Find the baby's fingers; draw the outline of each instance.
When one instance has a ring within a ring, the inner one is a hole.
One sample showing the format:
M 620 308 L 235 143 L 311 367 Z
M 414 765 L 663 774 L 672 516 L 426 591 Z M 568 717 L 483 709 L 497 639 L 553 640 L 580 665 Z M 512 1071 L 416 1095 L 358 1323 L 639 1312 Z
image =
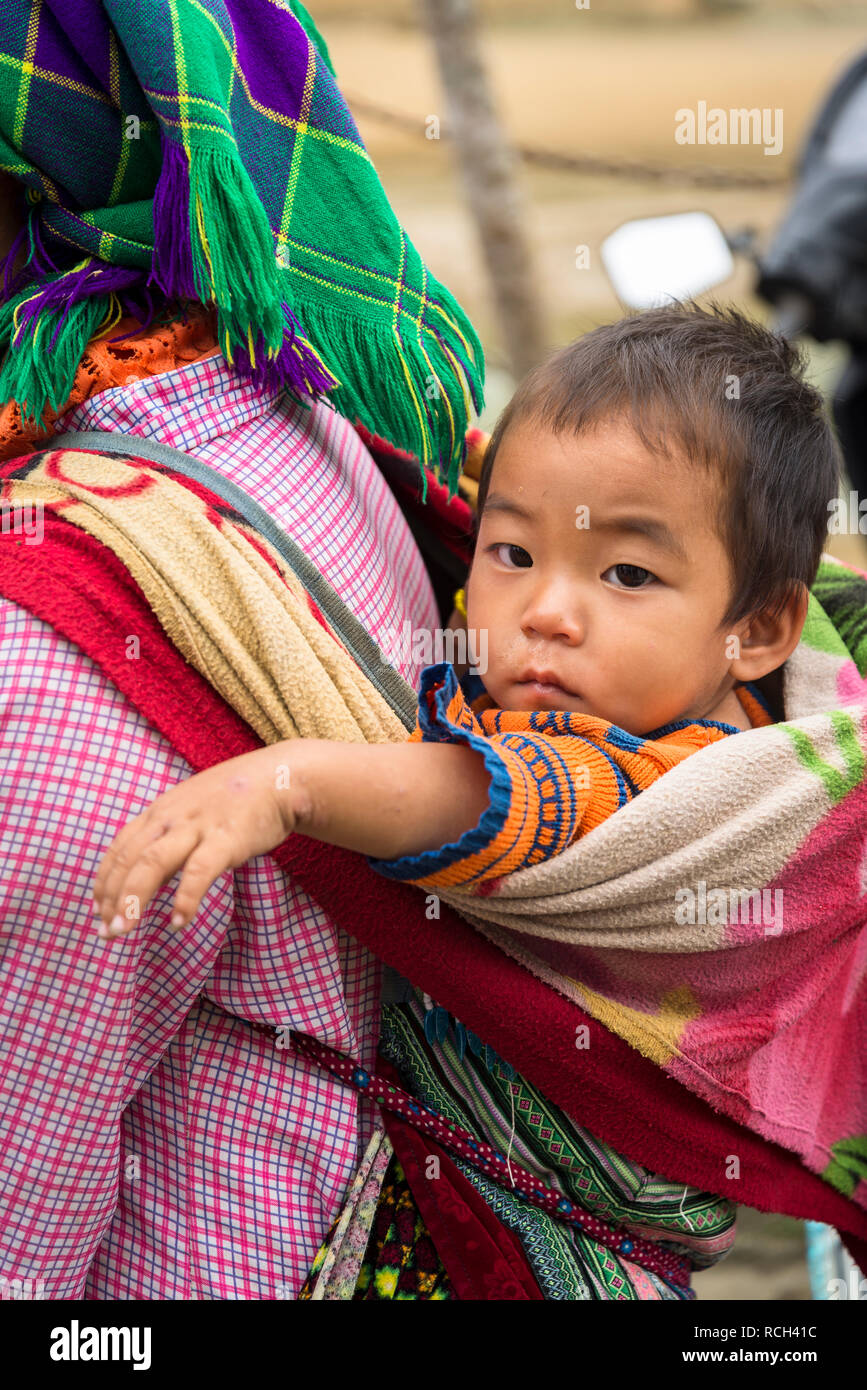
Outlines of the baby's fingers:
M 100 910 L 104 925 L 100 930 L 101 936 L 116 936 L 131 930 L 138 922 L 152 897 L 186 862 L 199 842 L 201 831 L 194 823 L 187 821 L 164 831 L 158 824 L 139 828 L 137 834 L 116 841 L 109 852 L 112 858 L 100 903 Z
M 132 844 L 142 839 L 146 812 L 126 824 L 114 838 L 100 859 L 93 886 L 94 899 L 102 916 L 106 918 L 107 905 L 109 900 L 114 903 L 120 872 L 128 866 L 126 852 Z
M 114 914 L 114 906 L 118 898 L 120 887 L 132 865 L 137 862 L 144 847 L 167 832 L 171 827 L 170 817 L 154 814 L 155 803 L 131 820 L 117 833 L 104 853 L 97 870 L 93 888 L 94 898 L 103 920 L 108 923 Z
M 197 845 L 186 861 L 174 900 L 171 926 L 176 929 L 186 926 L 195 914 L 205 893 L 218 877 L 236 864 L 232 849 L 232 840 L 228 831 L 214 826 Z

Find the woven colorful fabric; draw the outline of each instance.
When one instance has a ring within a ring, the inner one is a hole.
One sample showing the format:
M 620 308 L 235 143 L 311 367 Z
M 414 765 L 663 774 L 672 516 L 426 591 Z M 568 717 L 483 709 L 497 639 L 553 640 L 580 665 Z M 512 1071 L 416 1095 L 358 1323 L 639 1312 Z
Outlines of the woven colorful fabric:
M 0 315 L 0 346 L 10 348 L 0 375 L 0 396 L 17 402 L 36 418 L 67 400 L 85 346 L 129 311 L 145 320 L 153 311 L 149 285 L 170 299 L 216 305 L 219 344 L 228 361 L 256 379 L 315 396 L 332 390 L 335 405 L 446 472 L 456 486 L 468 412 L 481 404 L 483 361 L 477 337 L 454 299 L 430 274 L 396 219 L 333 76 L 325 47 L 303 6 L 244 0 L 9 0 L 0 7 L 0 166 L 27 185 L 28 219 L 13 253 L 26 252 L 26 270 L 12 283 L 8 259 Z
M 452 1300 L 455 1296 L 435 1245 L 419 1211 L 400 1161 L 381 1129 L 374 1134 L 346 1202 L 326 1236 L 298 1296 L 299 1301 Z M 360 1235 L 364 1238 L 361 1248 L 347 1250 Z
M 453 1300 L 454 1294 L 433 1242 L 415 1203 L 398 1157 L 393 1154 L 376 1211 L 369 1243 L 364 1256 L 353 1296 L 357 1301 L 382 1300 Z
M 488 806 L 480 821 L 453 843 L 416 855 L 388 860 L 368 859 L 372 866 L 387 877 L 414 882 L 420 887 L 466 891 L 483 884 L 488 892 L 501 877 L 546 861 L 589 832 L 690 755 L 739 731 L 735 726 L 713 720 L 679 721 L 641 739 L 599 717 L 561 711 L 547 712 L 504 711 L 497 708 L 477 675 L 469 674 L 459 683 L 453 665 L 441 663 L 426 668 L 421 677 L 418 719 L 410 741 L 448 742 L 466 745 L 479 752 L 490 775 Z M 755 726 L 774 722 L 755 691 L 739 686 L 737 693 L 745 713 Z
M 63 406 L 64 411 L 74 408 L 95 395 L 149 377 L 172 371 L 201 358 L 218 354 L 213 315 L 201 306 L 194 306 L 182 317 L 143 329 L 131 318 L 122 319 L 117 326 L 118 336 L 104 336 L 89 343 L 78 367 L 70 394 Z M 58 412 L 45 410 L 41 424 L 23 418 L 19 407 L 13 400 L 0 407 L 0 459 L 20 457 L 52 434 Z
M 430 1015 L 418 991 L 408 1003 L 384 1008 L 380 1048 L 414 1096 L 450 1121 L 470 1129 L 509 1158 L 513 1173 L 517 1163 L 529 1170 L 537 1182 L 554 1186 L 589 1214 L 684 1257 L 694 1269 L 707 1268 L 722 1259 L 734 1244 L 736 1207 L 714 1194 L 667 1180 L 627 1160 L 548 1101 L 526 1078 L 498 1061 L 491 1064 L 454 1044 L 451 1033 L 432 1046 L 424 1023 Z M 493 1184 L 479 1168 L 458 1157 L 457 1166 L 517 1236 L 547 1299 L 674 1299 L 684 1294 L 636 1262 L 634 1252 L 617 1251 L 576 1227 L 570 1228 L 516 1192 L 517 1183 Z
M 352 1299 L 368 1245 L 383 1185 L 394 1152 L 383 1128 L 379 1125 L 374 1131 L 344 1204 L 326 1235 L 298 1296 L 299 1301 L 337 1301 Z
M 670 1233 L 657 1228 L 647 1207 L 642 1225 L 652 1231 L 651 1240 L 593 1210 L 589 1202 L 597 1195 L 587 1180 L 570 1171 L 574 1153 L 563 1154 L 556 1178 L 539 1163 L 546 1144 L 537 1135 L 529 1150 L 522 1144 L 520 1158 L 506 1127 L 502 1102 L 494 1108 L 505 1142 L 488 1142 L 488 1134 L 477 1125 L 480 1118 L 489 1123 L 492 1113 L 475 1114 L 467 1093 L 469 1064 L 460 1067 L 451 1090 L 434 1087 L 438 1098 L 431 1104 L 431 1083 L 425 1072 L 430 1065 L 422 1029 L 404 1025 L 396 1056 L 409 1045 L 413 1088 L 410 1092 L 309 1037 L 293 1034 L 294 1046 L 303 1054 L 336 1074 L 422 1133 L 431 1147 L 441 1146 L 453 1156 L 463 1172 L 485 1179 L 508 1196 L 513 1196 L 528 1216 L 536 1213 L 569 1229 L 568 1245 L 587 1256 L 600 1255 L 604 1267 L 614 1273 L 622 1259 L 658 1277 L 680 1297 L 688 1297 L 692 1252 L 673 1250 L 669 1241 L 660 1244 L 659 1235 Z M 727 1203 L 702 1193 L 710 1214 L 721 1213 L 723 1229 L 730 1232 L 728 1239 L 716 1243 L 716 1258 L 728 1248 L 733 1238 L 733 1215 Z M 552 1122 L 544 1112 L 530 1117 L 545 1130 L 544 1118 L 559 1135 L 575 1130 L 563 1116 Z M 509 1082 L 510 1100 L 524 1101 L 522 1083 L 513 1077 Z M 389 1029 L 395 1026 L 387 1010 L 384 1020 L 384 1045 L 389 1058 Z M 680 1186 L 676 1197 L 683 1205 L 688 1193 Z M 681 1215 L 682 1229 L 691 1230 L 690 1217 Z M 708 1248 L 713 1248 L 711 1221 L 707 1226 Z M 533 1168 L 523 1166 L 524 1152 L 528 1153 Z M 620 1274 L 620 1287 L 628 1286 L 628 1276 Z M 473 1116 L 474 1130 L 466 1128 L 468 1115 Z M 559 1146 L 554 1143 L 548 1163 Z
M 33 508 L 32 515 L 61 516 L 111 547 L 145 593 L 165 632 L 194 666 L 208 672 L 265 742 L 291 736 L 326 737 L 337 729 L 343 741 L 387 742 L 402 739 L 405 728 L 380 694 L 369 690 L 366 678 L 333 635 L 296 575 L 268 543 L 197 483 L 181 487 L 160 465 L 70 450 L 51 450 L 0 465 L 5 503 Z M 257 668 L 261 651 L 266 648 L 280 667 L 269 675 Z M 316 678 L 329 669 L 330 693 Z M 250 614 L 257 613 L 258 634 L 251 631 Z M 191 575 L 199 576 L 193 589 L 183 592 Z

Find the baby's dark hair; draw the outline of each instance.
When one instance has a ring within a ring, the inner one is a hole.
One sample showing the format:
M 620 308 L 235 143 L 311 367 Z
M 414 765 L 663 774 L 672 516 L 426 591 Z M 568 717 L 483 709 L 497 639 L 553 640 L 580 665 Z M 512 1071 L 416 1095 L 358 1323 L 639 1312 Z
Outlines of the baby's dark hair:
M 478 517 L 482 514 L 497 451 L 508 429 L 518 421 L 534 421 L 557 434 L 585 432 L 625 412 L 642 442 L 652 453 L 670 455 L 674 443 L 687 459 L 717 473 L 723 482 L 719 532 L 731 558 L 735 586 L 724 622 L 734 622 L 760 611 L 779 612 L 797 586 L 813 584 L 827 536 L 830 503 L 839 496 L 840 454 L 818 391 L 804 380 L 805 360 L 793 346 L 735 309 L 675 302 L 597 328 L 551 356 L 525 378 L 498 420 L 487 449 L 479 484 Z

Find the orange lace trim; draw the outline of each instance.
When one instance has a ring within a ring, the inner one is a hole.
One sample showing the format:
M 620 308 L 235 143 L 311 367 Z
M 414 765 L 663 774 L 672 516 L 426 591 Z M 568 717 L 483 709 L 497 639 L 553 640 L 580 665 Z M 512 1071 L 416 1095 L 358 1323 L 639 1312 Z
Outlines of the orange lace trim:
M 187 313 L 186 322 L 176 321 L 135 333 L 138 323 L 132 318 L 121 319 L 104 337 L 90 341 L 77 371 L 70 397 L 59 412 L 47 412 L 41 425 L 22 420 L 19 406 L 12 401 L 0 409 L 0 459 L 16 457 L 51 435 L 53 422 L 66 411 L 105 389 L 168 371 L 212 354 L 218 350 L 213 314 L 200 306 L 193 306 Z M 127 333 L 136 334 L 119 342 L 113 340 Z

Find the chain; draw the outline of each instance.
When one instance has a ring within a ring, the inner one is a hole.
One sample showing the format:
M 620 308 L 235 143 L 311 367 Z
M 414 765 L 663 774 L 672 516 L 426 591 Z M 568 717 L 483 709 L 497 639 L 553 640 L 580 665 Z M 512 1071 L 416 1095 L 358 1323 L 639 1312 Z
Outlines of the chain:
M 589 155 L 576 156 L 549 149 L 519 144 L 514 147 L 515 152 L 525 163 L 558 171 L 664 183 L 687 183 L 695 186 L 713 188 L 780 188 L 792 182 L 788 174 L 766 174 L 747 170 L 731 171 L 697 165 L 682 168 L 639 161 L 607 159 Z M 416 117 L 388 109 L 364 98 L 347 96 L 347 101 L 354 112 L 411 134 L 424 135 L 424 124 Z M 453 130 L 443 121 L 440 125 L 440 135 L 447 139 L 454 139 Z

